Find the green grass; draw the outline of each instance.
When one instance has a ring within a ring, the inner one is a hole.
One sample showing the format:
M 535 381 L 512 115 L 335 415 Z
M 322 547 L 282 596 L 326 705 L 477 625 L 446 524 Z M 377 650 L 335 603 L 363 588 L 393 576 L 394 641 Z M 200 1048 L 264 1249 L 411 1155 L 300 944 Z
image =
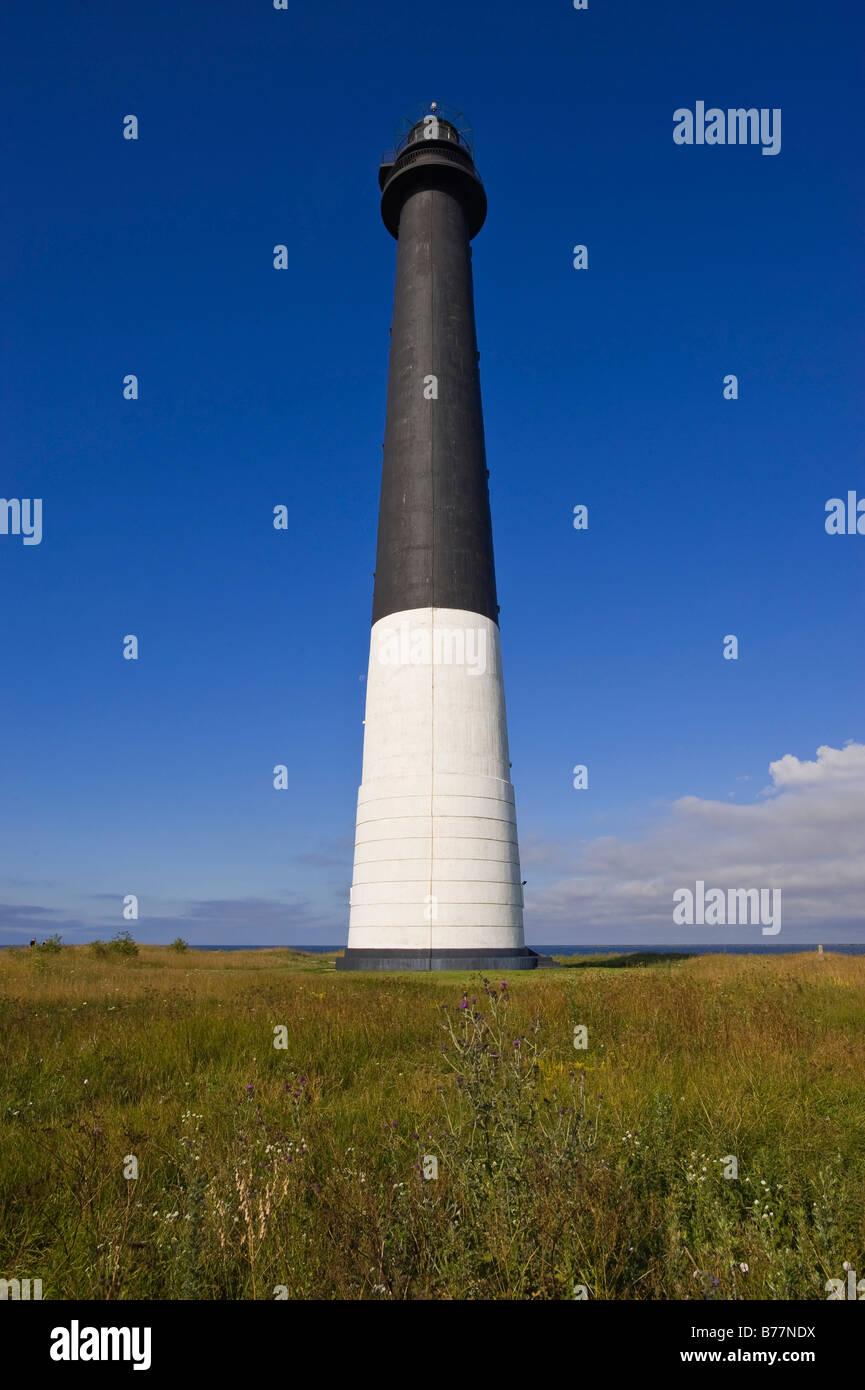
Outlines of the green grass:
M 4 1097 L 0 1105 L 0 1278 L 42 1278 L 45 1298 L 273 1298 L 279 1288 L 290 1298 L 573 1298 L 576 1284 L 599 1299 L 825 1298 L 825 1280 L 843 1276 L 843 1260 L 865 1272 L 865 959 L 847 956 L 588 958 L 559 969 L 483 980 L 469 973 L 337 975 L 332 960 L 285 950 L 201 953 L 142 946 L 137 957 L 98 957 L 82 946 L 51 953 L 0 951 L 0 1039 Z M 588 1050 L 572 1046 L 578 1023 L 588 1026 Z M 738 1180 L 725 1179 L 720 1159 L 738 1160 Z M 425 1155 L 438 1159 L 437 1180 L 421 1174 Z M 287 1028 L 287 1048 L 273 1047 L 278 1025 Z

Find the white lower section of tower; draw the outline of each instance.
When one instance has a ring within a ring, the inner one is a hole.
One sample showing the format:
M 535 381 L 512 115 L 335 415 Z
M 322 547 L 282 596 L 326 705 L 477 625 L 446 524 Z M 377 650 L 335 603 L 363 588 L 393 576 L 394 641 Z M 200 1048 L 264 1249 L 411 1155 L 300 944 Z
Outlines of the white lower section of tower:
M 426 608 L 391 614 L 372 627 L 367 690 L 362 782 L 359 791 L 348 948 L 356 949 L 523 948 L 523 905 L 513 789 L 511 785 L 498 626 L 484 616 L 460 610 Z

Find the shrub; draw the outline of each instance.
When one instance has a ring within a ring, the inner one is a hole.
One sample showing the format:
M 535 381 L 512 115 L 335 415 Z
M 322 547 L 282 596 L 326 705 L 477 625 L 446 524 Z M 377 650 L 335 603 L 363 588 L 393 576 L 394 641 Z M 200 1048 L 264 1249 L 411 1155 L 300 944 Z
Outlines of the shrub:
M 137 944 L 131 936 L 128 931 L 122 931 L 117 933 L 107 945 L 107 949 L 112 952 L 127 958 L 133 957 L 138 955 L 139 949 Z
M 177 937 L 167 948 L 178 953 L 178 954 L 186 952 L 189 948 L 187 942 L 180 937 Z
M 59 934 L 54 934 L 38 945 L 37 949 L 42 952 L 48 954 L 55 954 L 60 952 L 62 948 L 61 938 Z

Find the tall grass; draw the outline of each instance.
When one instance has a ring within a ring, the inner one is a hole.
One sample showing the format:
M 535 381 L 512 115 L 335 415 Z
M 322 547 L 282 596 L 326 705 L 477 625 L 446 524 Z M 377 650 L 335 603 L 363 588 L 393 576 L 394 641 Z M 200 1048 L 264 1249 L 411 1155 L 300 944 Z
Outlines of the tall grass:
M 825 1280 L 843 1276 L 843 1261 L 865 1271 L 865 959 L 845 956 L 703 957 L 610 969 L 601 964 L 494 979 L 465 974 L 358 976 L 334 973 L 332 960 L 285 951 L 205 953 L 142 946 L 138 957 L 92 955 L 86 948 L 0 951 L 0 1277 L 42 1278 L 45 1298 L 574 1298 L 676 1299 L 825 1298 Z M 588 1028 L 588 1049 L 574 1048 L 574 1026 Z M 738 1162 L 738 1179 L 722 1176 L 730 1156 Z

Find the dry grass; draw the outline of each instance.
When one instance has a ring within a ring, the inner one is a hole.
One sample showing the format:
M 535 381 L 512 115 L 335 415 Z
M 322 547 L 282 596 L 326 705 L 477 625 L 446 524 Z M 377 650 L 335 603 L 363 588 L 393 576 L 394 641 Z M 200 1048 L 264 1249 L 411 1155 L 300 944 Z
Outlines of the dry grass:
M 136 959 L 97 959 L 84 947 L 45 956 L 25 949 L 0 951 L 0 1030 L 5 1097 L 0 1109 L 0 1277 L 42 1277 L 45 1298 L 271 1298 L 279 1287 L 291 1298 L 571 1298 L 578 1283 L 594 1298 L 823 1298 L 825 1279 L 841 1276 L 843 1260 L 865 1269 L 865 1028 L 865 958 L 844 956 L 704 957 L 612 969 L 603 964 L 511 976 L 506 990 L 467 974 L 356 976 L 334 973 L 332 960 L 282 950 L 180 954 L 144 946 Z M 573 1049 L 574 1024 L 588 1026 L 588 1051 Z M 739 1180 L 724 1179 L 720 1158 L 737 1157 Z M 438 1180 L 422 1179 L 425 1154 L 438 1157 Z M 287 1027 L 288 1048 L 274 1048 L 274 1027 Z M 131 1156 L 138 1160 L 138 1180 L 123 1177 Z

